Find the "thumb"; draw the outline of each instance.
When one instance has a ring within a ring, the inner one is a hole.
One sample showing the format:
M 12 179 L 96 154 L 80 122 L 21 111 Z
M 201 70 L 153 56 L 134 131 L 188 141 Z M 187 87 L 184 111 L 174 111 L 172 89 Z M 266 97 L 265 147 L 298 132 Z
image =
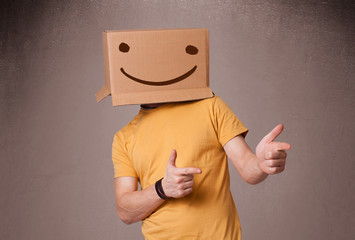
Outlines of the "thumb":
M 177 153 L 175 149 L 173 149 L 169 158 L 168 165 L 168 166 L 175 167 L 176 167 L 175 162 L 177 157 Z
M 284 128 L 283 124 L 280 124 L 278 125 L 262 139 L 267 142 L 271 142 L 273 141 L 280 135 Z

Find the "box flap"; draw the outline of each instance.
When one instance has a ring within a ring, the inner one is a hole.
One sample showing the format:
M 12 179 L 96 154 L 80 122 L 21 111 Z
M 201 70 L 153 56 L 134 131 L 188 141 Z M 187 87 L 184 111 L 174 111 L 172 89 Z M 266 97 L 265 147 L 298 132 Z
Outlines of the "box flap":
M 126 93 L 112 94 L 112 100 L 113 106 L 121 105 L 138 104 L 162 103 L 167 102 L 175 102 L 195 100 L 207 98 L 212 97 L 213 93 L 209 87 L 204 88 L 188 89 L 179 89 L 159 91 L 145 92 L 134 92 Z
M 107 96 L 111 94 L 111 93 L 110 89 L 105 86 L 107 85 L 105 85 L 95 94 L 96 98 L 96 101 L 99 102 Z

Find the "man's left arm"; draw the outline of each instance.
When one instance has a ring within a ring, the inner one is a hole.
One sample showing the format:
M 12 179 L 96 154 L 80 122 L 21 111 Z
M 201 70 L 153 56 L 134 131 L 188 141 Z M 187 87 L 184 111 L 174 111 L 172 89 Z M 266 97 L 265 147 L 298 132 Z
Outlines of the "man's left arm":
M 228 157 L 244 181 L 250 184 L 256 184 L 261 182 L 266 179 L 269 174 L 277 174 L 282 172 L 285 168 L 287 154 L 286 151 L 292 147 L 287 143 L 273 141 L 280 135 L 283 130 L 283 125 L 279 124 L 268 134 L 261 140 L 256 148 L 256 152 L 255 155 L 245 141 L 243 136 L 239 135 L 230 140 L 224 145 L 224 149 Z

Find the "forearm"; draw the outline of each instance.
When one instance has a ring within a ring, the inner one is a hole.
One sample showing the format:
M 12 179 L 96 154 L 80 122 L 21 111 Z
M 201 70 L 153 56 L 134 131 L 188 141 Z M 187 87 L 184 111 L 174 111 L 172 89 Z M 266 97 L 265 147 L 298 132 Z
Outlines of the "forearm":
M 237 136 L 229 141 L 224 147 L 227 155 L 238 172 L 244 181 L 250 184 L 256 184 L 261 182 L 267 178 L 268 174 L 260 169 L 259 162 L 256 156 L 244 140 L 243 136 Z
M 116 205 L 118 214 L 120 218 L 124 223 L 129 224 L 143 220 L 147 217 L 164 202 L 156 193 L 154 184 L 143 190 L 139 191 L 137 190 L 123 193 L 117 198 Z

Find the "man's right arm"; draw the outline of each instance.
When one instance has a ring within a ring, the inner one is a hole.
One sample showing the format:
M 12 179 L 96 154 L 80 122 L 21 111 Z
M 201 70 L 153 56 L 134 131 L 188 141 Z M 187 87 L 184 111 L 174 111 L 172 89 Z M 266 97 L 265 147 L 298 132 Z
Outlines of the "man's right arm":
M 129 224 L 137 222 L 144 219 L 148 216 L 165 201 L 156 194 L 155 187 L 156 186 L 152 185 L 145 189 L 140 191 L 137 190 L 138 184 L 137 179 L 133 177 L 119 177 L 115 179 L 115 190 L 116 206 L 117 212 L 120 218 L 124 223 Z
M 140 221 L 147 217 L 165 201 L 160 198 L 156 192 L 154 184 L 142 190 L 138 191 L 138 180 L 134 177 L 119 177 L 115 179 L 115 189 L 116 207 L 119 217 L 124 223 L 129 224 Z M 176 151 L 173 150 L 168 161 L 166 173 L 162 181 L 162 186 L 166 196 L 174 198 L 181 198 L 191 193 L 194 184 L 193 177 L 194 174 L 200 174 L 201 170 L 197 168 L 180 168 L 176 167 L 175 162 L 177 155 Z

